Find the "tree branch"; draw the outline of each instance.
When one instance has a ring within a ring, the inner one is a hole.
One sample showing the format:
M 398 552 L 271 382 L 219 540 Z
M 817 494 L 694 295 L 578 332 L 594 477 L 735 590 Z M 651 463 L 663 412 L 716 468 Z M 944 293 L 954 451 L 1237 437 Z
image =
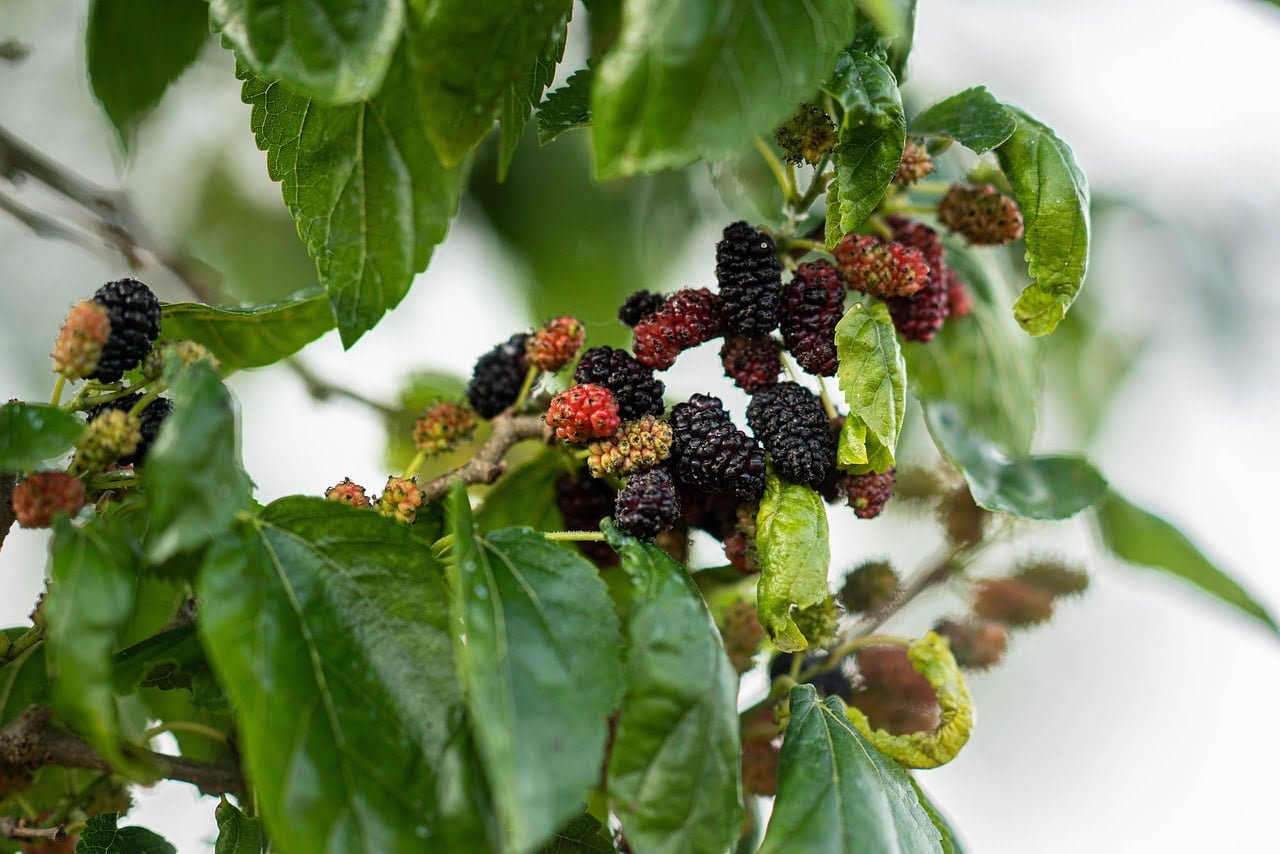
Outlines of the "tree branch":
M 17 482 L 17 475 L 9 472 L 0 472 L 0 547 L 2 547 L 12 526 L 16 520 L 12 507 L 12 494 Z
M 552 434 L 540 415 L 519 416 L 506 412 L 492 420 L 492 433 L 470 461 L 420 486 L 424 504 L 441 497 L 447 493 L 454 482 L 459 481 L 465 484 L 491 484 L 505 472 L 507 467 L 504 457 L 511 447 L 522 440 L 538 438 L 549 441 Z
M 62 841 L 67 838 L 66 827 L 60 824 L 51 828 L 27 827 L 23 819 L 9 816 L 0 816 L 0 838 L 24 840 Z
M 112 770 L 108 763 L 79 737 L 55 728 L 52 723 L 52 711 L 46 707 L 31 706 L 0 730 L 0 766 L 30 768 L 46 765 L 87 769 L 108 772 Z M 147 750 L 139 750 L 142 759 L 154 767 L 161 777 L 193 784 L 204 794 L 242 793 L 246 788 L 237 764 L 203 762 L 157 753 Z

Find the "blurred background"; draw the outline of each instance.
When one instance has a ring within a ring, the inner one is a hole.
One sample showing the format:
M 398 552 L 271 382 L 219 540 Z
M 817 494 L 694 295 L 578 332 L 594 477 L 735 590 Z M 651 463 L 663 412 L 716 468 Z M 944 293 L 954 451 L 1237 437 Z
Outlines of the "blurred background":
M 1178 524 L 1273 611 L 1280 611 L 1280 581 L 1274 547 L 1280 423 L 1280 295 L 1275 274 L 1280 218 L 1280 165 L 1267 149 L 1280 132 L 1274 85 L 1280 77 L 1280 8 L 1251 0 L 1089 0 L 1060 4 L 991 0 L 921 2 L 905 93 L 914 109 L 979 82 L 1047 122 L 1070 142 L 1095 191 L 1095 248 L 1089 281 L 1070 321 L 1045 344 L 1038 450 L 1084 450 L 1120 491 Z M 1088 524 L 1047 524 L 1043 546 L 1087 563 L 1095 583 L 1084 599 L 1063 607 L 1048 627 L 1018 635 L 1005 665 L 971 680 L 980 716 L 973 738 L 956 762 L 918 777 L 975 852 L 1274 850 L 1273 808 L 1280 738 L 1267 724 L 1280 700 L 1280 642 L 1253 623 L 1165 576 L 1116 565 L 1101 557 Z M 624 343 L 614 307 L 630 290 L 710 284 L 717 231 L 749 204 L 722 202 L 707 168 L 592 187 L 581 131 L 542 149 L 528 138 L 505 185 L 496 184 L 492 160 L 479 162 L 460 218 L 405 302 L 347 353 L 333 332 L 304 351 L 300 359 L 313 373 L 393 405 L 420 372 L 464 378 L 477 355 L 531 321 L 572 309 L 588 326 L 590 343 Z M 15 39 L 27 56 L 0 59 L 0 126 L 99 185 L 127 190 L 157 245 L 190 259 L 233 300 L 264 302 L 315 284 L 314 273 L 250 135 L 230 55 L 211 42 L 142 128 L 127 159 L 88 88 L 84 56 L 86 4 L 63 0 L 3 0 L 0 40 Z M 290 493 L 316 493 L 345 476 L 376 485 L 386 476 L 384 421 L 360 402 L 314 399 L 295 371 L 277 366 L 230 379 L 243 408 L 244 458 L 264 502 Z M 68 305 L 129 270 L 118 256 L 44 238 L 0 213 L 0 398 L 47 399 L 51 379 L 47 354 Z M 894 514 L 873 526 L 835 512 L 833 577 L 870 555 L 890 554 L 906 570 L 936 544 L 928 518 Z M 214 802 L 177 783 L 139 792 L 132 820 L 164 834 L 184 852 L 212 850 Z M 0 626 L 23 623 L 42 585 L 47 536 L 15 529 L 0 554 Z M 711 349 L 703 347 L 667 376 L 672 395 L 714 390 L 742 410 Z M 922 630 L 959 598 L 945 592 L 905 614 L 902 631 Z M 168 302 L 192 299 L 179 280 L 160 267 L 139 272 Z M 560 80 L 583 61 L 573 38 Z M 23 201 L 58 211 L 58 203 L 34 193 Z

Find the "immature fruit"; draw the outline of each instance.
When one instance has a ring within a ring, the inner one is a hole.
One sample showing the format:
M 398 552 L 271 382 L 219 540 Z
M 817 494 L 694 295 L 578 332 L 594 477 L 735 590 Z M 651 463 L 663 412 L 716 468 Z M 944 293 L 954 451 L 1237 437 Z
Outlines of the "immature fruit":
M 138 416 L 140 424 L 140 438 L 133 452 L 124 455 L 117 461 L 121 465 L 141 465 L 145 460 L 165 420 L 172 411 L 172 402 L 165 398 L 157 398 L 147 405 Z M 114 410 L 129 412 L 143 397 L 142 393 L 134 393 L 118 399 L 92 407 L 85 412 L 90 422 L 103 412 Z
M 665 386 L 663 382 L 655 378 L 653 369 L 640 363 L 624 350 L 602 346 L 589 349 L 584 352 L 575 370 L 574 376 L 577 383 L 602 385 L 612 392 L 618 404 L 620 416 L 624 419 L 635 419 L 648 415 L 661 416 L 665 408 L 663 397 Z
M 875 236 L 850 233 L 832 251 L 837 263 L 839 273 L 847 287 L 881 298 L 895 298 L 911 296 L 921 290 L 928 281 L 930 269 L 924 254 L 918 248 L 896 241 L 886 242 Z
M 964 547 L 974 545 L 982 539 L 989 512 L 976 504 L 967 485 L 963 484 L 945 496 L 939 508 L 939 515 L 947 535 L 948 540 L 953 546 Z
M 579 478 L 567 474 L 561 476 L 556 482 L 556 499 L 566 530 L 576 530 L 595 531 L 599 529 L 601 521 L 613 515 L 616 492 L 606 482 L 588 477 Z M 577 544 L 580 551 L 600 567 L 616 566 L 620 562 L 617 554 L 604 542 L 581 542 Z
M 782 477 L 794 483 L 817 487 L 825 481 L 835 464 L 835 443 L 824 408 L 816 395 L 794 382 L 783 382 L 755 394 L 747 410 L 747 419 L 752 430 L 762 441 L 774 466 Z
M 660 533 L 673 527 L 680 516 L 681 509 L 675 483 L 666 469 L 654 468 L 631 476 L 617 495 L 614 511 L 614 521 L 620 531 L 642 540 L 651 541 Z
M 817 604 L 804 608 L 799 608 L 791 615 L 797 627 L 812 648 L 825 647 L 835 639 L 841 612 L 839 604 L 834 596 L 827 596 Z
M 748 794 L 764 797 L 775 797 L 777 790 L 777 777 L 781 746 L 775 743 L 775 739 L 758 738 L 743 741 L 741 754 L 743 791 Z
M 721 298 L 704 288 L 682 290 L 670 295 L 660 308 L 640 321 L 634 329 L 634 353 L 637 360 L 650 368 L 664 370 L 673 365 L 679 353 L 719 336 L 723 333 Z
M 92 375 L 96 369 L 110 334 L 111 327 L 109 311 L 94 300 L 84 300 L 72 307 L 56 340 L 53 355 L 55 373 L 73 381 Z
M 804 104 L 800 110 L 777 129 L 775 137 L 787 160 L 797 165 L 804 163 L 815 165 L 834 148 L 837 138 L 835 124 L 829 115 L 813 104 Z
M 680 482 L 709 493 L 732 495 L 741 501 L 757 501 L 763 494 L 765 479 L 764 451 L 756 440 L 736 428 L 718 398 L 696 394 L 688 402 L 673 406 L 671 417 L 673 430 L 672 463 L 676 477 Z
M 900 185 L 909 185 L 922 179 L 933 172 L 934 166 L 926 147 L 921 141 L 908 141 L 905 146 L 903 155 L 896 173 L 893 179 L 894 183 Z
M 1081 594 L 1086 591 L 1089 585 L 1089 577 L 1085 571 L 1067 565 L 1057 560 L 1041 559 L 1025 565 L 1018 571 L 1016 578 L 1048 592 L 1055 597 L 1067 597 Z
M 968 287 L 953 268 L 946 268 L 946 279 L 948 314 L 949 319 L 957 319 L 965 317 L 972 313 L 973 307 L 973 299 Z
M 526 349 L 527 334 L 516 334 L 503 343 L 498 345 L 480 357 L 476 364 L 467 389 L 467 397 L 474 410 L 483 418 L 492 419 L 516 402 L 525 379 L 528 367 Z
M 948 640 L 953 657 L 961 668 L 975 670 L 986 670 L 1003 661 L 1008 645 L 1008 632 L 1005 626 L 998 622 L 974 619 L 963 621 L 943 619 L 934 626 L 933 631 Z
M 364 487 L 354 482 L 349 477 L 325 490 L 325 500 L 346 504 L 358 508 L 369 507 L 371 503 Z
M 144 377 L 151 381 L 162 376 L 170 358 L 175 358 L 185 367 L 200 361 L 208 362 L 215 371 L 221 368 L 220 362 L 205 345 L 190 340 L 168 341 L 158 346 L 144 359 L 142 369 Z
M 891 467 L 883 473 L 872 472 L 847 476 L 841 485 L 848 503 L 860 519 L 870 519 L 878 517 L 893 494 L 895 475 L 895 469 Z
M 900 579 L 888 561 L 869 561 L 859 566 L 847 575 L 839 595 L 841 603 L 849 613 L 861 613 L 870 614 L 878 611 L 892 601 L 899 591 Z
M 930 501 L 937 498 L 945 490 L 946 485 L 942 478 L 933 470 L 920 467 L 915 467 L 896 471 L 894 489 L 896 497 L 901 500 L 916 501 Z
M 936 730 L 941 721 L 936 692 L 925 677 L 914 669 L 904 647 L 893 645 L 883 645 L 864 648 L 856 655 L 860 683 L 847 699 L 866 714 L 872 727 L 894 734 Z
M 744 598 L 729 605 L 719 619 L 718 624 L 728 658 L 737 673 L 741 674 L 751 670 L 754 665 L 754 657 L 759 650 L 765 635 L 764 630 L 758 619 L 756 603 Z
M 754 501 L 739 505 L 736 509 L 737 522 L 733 529 L 723 540 L 723 548 L 726 558 L 734 568 L 744 575 L 749 575 L 761 572 L 761 567 L 756 542 L 758 505 Z
M 585 328 L 573 316 L 564 316 L 550 321 L 526 339 L 526 353 L 529 363 L 543 371 L 554 372 L 566 367 L 575 357 L 585 341 Z
M 1054 595 L 1048 591 L 1016 578 L 983 580 L 977 584 L 973 602 L 973 611 L 978 616 L 1004 623 L 1012 627 L 1030 627 L 1046 621 L 1052 616 Z
M 131 456 L 142 442 L 141 421 L 122 409 L 109 409 L 91 418 L 78 444 L 74 464 L 77 469 L 89 473 L 97 473 L 120 460 Z
M 439 401 L 426 407 L 415 423 L 413 433 L 414 444 L 418 451 L 431 455 L 439 454 L 452 450 L 461 441 L 470 437 L 474 431 L 476 424 L 475 412 L 465 404 L 449 401 Z
M 664 303 L 666 299 L 665 295 L 651 293 L 647 290 L 639 290 L 628 296 L 618 311 L 618 318 L 626 325 L 633 328 L 643 319 L 657 311 Z
M 765 335 L 777 326 L 782 268 L 773 238 L 740 220 L 726 227 L 716 247 L 716 272 L 725 326 L 727 332 L 744 335 Z
M 726 375 L 734 380 L 735 385 L 750 393 L 754 393 L 775 383 L 782 370 L 781 358 L 777 342 L 769 336 L 735 336 L 726 337 L 720 352 L 721 361 Z
M 576 444 L 584 444 L 592 439 L 610 436 L 617 430 L 621 423 L 618 406 L 612 392 L 606 387 L 593 384 L 581 384 L 559 393 L 551 401 L 546 417 L 547 424 L 554 428 L 557 437 L 564 441 Z
M 592 475 L 597 478 L 609 475 L 624 476 L 655 467 L 669 457 L 673 436 L 671 424 L 647 414 L 639 419 L 626 422 L 610 437 L 592 442 L 588 447 L 589 456 L 587 462 Z
M 85 491 L 83 483 L 77 478 L 62 472 L 33 472 L 14 488 L 12 495 L 12 508 L 16 521 L 24 528 L 46 528 L 50 526 L 55 516 L 61 512 L 74 517 L 84 505 Z
M 949 229 L 961 234 L 973 245 L 1000 245 L 1019 239 L 1023 233 L 1023 221 L 1022 214 L 1015 200 L 1002 194 L 991 184 L 953 184 L 940 202 L 938 208 L 938 219 Z
M 401 523 L 408 525 L 415 521 L 418 509 L 423 505 L 423 495 L 414 478 L 405 478 L 390 476 L 382 493 L 377 502 L 376 508 L 382 515 L 392 518 Z
M 835 341 L 835 329 L 844 312 L 844 289 L 837 270 L 828 261 L 820 260 L 799 265 L 783 294 L 780 325 L 787 348 L 806 371 L 817 376 L 834 376 L 838 365 Z
M 949 307 L 948 298 L 949 283 L 942 242 L 934 230 L 920 223 L 892 215 L 887 221 L 894 231 L 895 240 L 919 251 L 928 265 L 929 273 L 922 288 L 912 295 L 888 299 L 886 303 L 897 332 L 908 341 L 929 342 L 947 319 Z
M 135 279 L 127 278 L 105 284 L 95 292 L 93 300 L 108 311 L 110 331 L 92 378 L 105 383 L 116 382 L 129 370 L 138 365 L 149 352 L 160 331 L 161 313 L 159 301 L 149 287 Z

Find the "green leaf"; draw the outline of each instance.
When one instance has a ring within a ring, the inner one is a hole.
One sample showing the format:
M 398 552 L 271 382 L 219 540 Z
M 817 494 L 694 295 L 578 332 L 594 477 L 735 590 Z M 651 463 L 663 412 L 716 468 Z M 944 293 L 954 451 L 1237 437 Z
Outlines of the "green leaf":
M 158 104 L 165 91 L 197 57 L 209 34 L 207 5 L 199 0 L 93 0 L 90 8 L 86 36 L 86 66 L 91 87 L 126 148 L 140 120 Z
M 213 540 L 229 529 L 237 513 L 250 507 L 252 485 L 241 465 L 234 404 L 228 391 L 208 363 L 196 363 L 185 370 L 172 390 L 173 407 L 149 453 L 142 475 L 151 503 L 150 527 L 146 552 L 150 562 L 159 563 Z
M 626 622 L 626 688 L 609 762 L 608 789 L 628 840 L 637 850 L 663 852 L 724 851 L 737 839 L 743 816 L 737 700 L 738 677 L 727 657 L 711 614 L 687 571 L 662 550 L 621 535 L 609 522 L 604 528 L 636 590 Z
M 46 702 L 49 692 L 49 682 L 46 663 L 46 644 L 37 644 L 27 649 L 0 670 L 0 725 L 7 723 L 32 704 Z M 10 644 L 29 631 L 30 627 L 18 627 L 0 631 Z
M 91 817 L 85 823 L 75 847 L 76 854 L 176 854 L 176 848 L 159 835 L 149 830 L 137 826 L 117 827 L 120 814 L 108 813 Z
M 606 589 L 592 565 L 575 553 L 527 529 L 508 529 L 481 536 L 475 528 L 465 488 L 459 483 L 449 497 L 453 541 L 449 585 L 455 620 L 455 652 L 478 748 L 496 804 L 506 848 L 524 852 L 538 844 L 579 809 L 585 794 L 598 780 L 606 734 L 605 719 L 615 707 L 620 691 L 620 639 L 617 619 Z
M 283 195 L 328 295 L 344 345 L 348 348 L 404 298 L 415 275 L 426 268 L 435 246 L 442 241 L 457 208 L 467 166 L 445 169 L 421 131 L 426 105 L 421 101 L 402 49 L 389 69 L 383 87 L 374 99 L 346 106 L 328 106 L 289 91 L 282 84 L 265 82 L 241 69 L 242 99 L 253 107 L 251 122 L 258 146 L 268 153 L 268 175 L 282 183 Z
M 589 813 L 585 812 L 573 818 L 563 827 L 556 831 L 552 838 L 538 850 L 538 854 L 615 854 L 616 850 L 612 836 L 596 817 Z
M 525 115 L 550 80 L 562 52 L 566 26 L 571 9 L 571 0 L 409 0 L 411 15 L 409 57 L 420 105 L 420 123 L 441 162 L 450 167 L 460 162 L 490 130 L 508 91 L 517 86 L 516 97 L 525 102 Z M 539 87 L 529 79 L 531 68 L 536 79 L 545 81 Z
M 942 854 L 966 854 L 958 835 L 951 826 L 946 816 L 937 809 L 917 782 L 913 777 L 909 777 L 911 783 L 920 804 L 928 815 L 941 837 L 940 842 Z
M 0 471 L 13 471 L 36 468 L 46 461 L 64 455 L 79 438 L 84 429 L 84 423 L 71 412 L 41 404 L 22 403 L 14 401 L 0 405 Z
M 93 746 L 114 768 L 132 774 L 143 773 L 123 755 L 119 742 L 119 724 L 114 689 L 112 656 L 132 610 L 135 575 L 142 564 L 135 544 L 116 519 L 100 516 L 80 527 L 65 518 L 56 523 L 51 552 L 51 584 L 44 608 L 47 621 L 46 640 L 53 705 L 64 722 Z
M 963 472 L 975 502 L 986 509 L 1031 519 L 1056 520 L 1068 518 L 1093 504 L 1107 492 L 1107 482 L 1085 458 L 1061 456 L 1033 456 L 1011 457 L 990 441 L 969 430 L 954 407 L 944 402 L 927 405 L 925 412 L 929 431 L 940 450 Z
M 1024 217 L 1026 254 L 1029 274 L 1034 281 L 1020 295 L 1013 307 L 1017 322 L 1031 335 L 1044 335 L 1052 332 L 1071 306 L 1083 283 L 1088 267 L 1090 238 L 1089 189 L 1084 175 L 1075 162 L 1071 149 L 1048 127 L 1016 108 L 1006 106 L 1017 121 L 1017 131 L 995 150 L 1001 166 L 1009 180 Z
M 837 143 L 832 153 L 835 179 L 828 189 L 826 239 L 828 247 L 832 247 L 846 234 L 858 228 L 880 203 L 900 164 L 906 140 L 905 117 L 896 79 L 887 64 L 878 57 L 859 51 L 847 51 L 840 55 L 833 74 L 824 89 L 844 107 L 845 113 L 839 129 Z
M 246 307 L 214 307 L 197 303 L 166 304 L 162 310 L 162 338 L 168 340 L 194 340 L 206 346 L 220 360 L 224 372 L 267 366 L 295 353 L 334 327 L 334 319 L 328 299 L 321 294 L 271 304 Z
M 573 72 L 564 85 L 549 93 L 544 101 L 539 105 L 536 119 L 539 144 L 545 145 L 566 131 L 589 126 L 591 122 L 590 94 L 593 74 L 589 67 Z
M 261 819 L 249 817 L 227 801 L 224 795 L 215 809 L 215 817 L 219 831 L 214 854 L 260 854 L 266 849 Z
M 201 637 L 217 675 L 232 700 L 242 753 L 272 839 L 283 851 L 429 851 L 440 829 L 435 813 L 437 764 L 448 735 L 447 711 L 460 700 L 454 675 L 443 572 L 429 550 L 409 529 L 379 515 L 316 499 L 296 497 L 273 502 L 259 517 L 214 542 L 198 583 Z
M 332 103 L 355 102 L 375 95 L 382 84 L 404 24 L 404 0 L 210 0 L 210 17 L 213 24 L 235 47 L 238 58 L 263 79 L 277 80 L 295 91 Z
M 951 245 L 947 251 L 947 260 L 966 283 L 974 302 L 971 314 L 964 318 L 951 318 L 930 343 L 909 342 L 903 346 L 913 394 L 923 402 L 946 401 L 955 407 L 963 422 L 1014 456 L 1028 455 L 1035 431 L 1042 387 L 1041 357 L 1043 350 L 1039 342 L 1023 334 L 1006 309 L 1013 296 L 1008 282 L 990 263 L 990 253 Z
M 1280 634 L 1280 628 L 1275 619 L 1251 594 L 1207 557 L 1177 528 L 1162 518 L 1133 504 L 1115 492 L 1111 490 L 1096 508 L 1096 516 L 1103 542 L 1120 559 L 1130 564 L 1163 571 L 1190 583 L 1209 595 L 1247 614 Z
M 476 525 L 483 531 L 491 531 L 506 527 L 525 526 L 541 531 L 553 531 L 562 529 L 563 521 L 557 504 L 555 486 L 557 479 L 568 472 L 563 454 L 553 449 L 548 449 L 502 478 L 488 493 L 476 514 Z
M 777 796 L 760 854 L 781 854 L 800 851 L 842 852 L 846 854 L 919 854 L 942 851 L 938 831 L 916 795 L 907 772 L 870 745 L 849 723 L 840 697 L 833 696 L 820 703 L 815 689 L 810 684 L 793 687 L 790 697 L 790 717 L 779 761 Z
M 826 597 L 830 554 L 825 506 L 820 496 L 810 488 L 785 481 L 770 471 L 757 518 L 757 548 L 762 568 L 757 592 L 759 618 L 774 644 L 783 652 L 797 652 L 807 648 L 808 642 L 791 617 L 791 607 L 804 608 L 817 604 Z
M 860 448 L 848 440 L 859 422 L 887 456 L 888 466 L 892 464 L 905 413 L 906 366 L 887 307 L 879 302 L 869 305 L 859 302 L 852 306 L 836 326 L 835 341 L 838 359 L 837 380 L 850 410 L 838 449 L 838 464 L 845 466 L 870 463 L 865 443 Z
M 816 89 L 855 30 L 856 8 L 846 0 L 810 0 L 800 7 L 789 0 L 654 0 L 625 4 L 621 34 L 598 66 L 592 96 L 592 129 L 597 176 L 606 178 L 683 166 L 699 158 L 719 159 L 748 146 L 753 135 L 767 134 Z
M 887 54 L 889 65 L 898 79 L 903 79 L 905 66 L 913 44 L 917 5 L 916 0 L 857 0 L 858 7 L 877 34 L 877 46 Z M 864 24 L 860 21 L 859 30 L 863 30 Z
M 962 91 L 931 106 L 912 121 L 910 129 L 912 135 L 940 137 L 956 141 L 979 154 L 992 150 L 1006 141 L 1013 135 L 1018 125 L 1014 115 L 983 86 L 977 86 Z
M 504 94 L 499 115 L 500 131 L 498 159 L 498 181 L 505 180 L 510 164 L 521 141 L 525 127 L 534 109 L 540 102 L 544 92 L 554 79 L 556 67 L 563 57 L 567 34 L 567 11 L 563 20 L 553 27 L 543 46 L 541 54 L 536 57 L 520 78 L 511 83 Z

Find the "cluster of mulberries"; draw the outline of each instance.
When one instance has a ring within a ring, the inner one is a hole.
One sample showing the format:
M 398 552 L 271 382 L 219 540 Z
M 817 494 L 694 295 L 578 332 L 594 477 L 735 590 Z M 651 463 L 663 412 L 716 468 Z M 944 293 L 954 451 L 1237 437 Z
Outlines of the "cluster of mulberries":
M 655 377 L 653 369 L 642 364 L 625 351 L 606 346 L 590 348 L 584 352 L 574 372 L 574 378 L 577 383 L 603 386 L 611 391 L 617 403 L 621 419 L 635 419 L 648 415 L 661 416 L 666 408 L 663 398 L 665 390 L 664 383 Z
M 116 462 L 123 466 L 143 463 L 165 420 L 172 411 L 172 402 L 164 398 L 157 398 L 146 405 L 138 415 L 140 437 L 133 450 L 121 456 Z M 86 409 L 86 417 L 91 423 L 104 413 L 115 410 L 128 414 L 143 397 L 142 393 L 134 393 L 124 397 Z
M 160 303 L 149 287 L 136 280 L 127 278 L 105 284 L 95 292 L 92 301 L 105 309 L 109 323 L 109 334 L 104 343 L 94 371 L 88 376 L 100 382 L 110 383 L 119 381 L 124 374 L 138 365 L 150 352 L 160 332 L 161 314 Z
M 928 273 L 919 289 L 914 293 L 887 299 L 886 302 L 897 332 L 908 341 L 929 342 L 941 328 L 948 316 L 949 304 L 949 288 L 952 277 L 948 274 L 942 241 L 934 230 L 922 224 L 899 217 L 890 217 L 888 221 L 893 230 L 895 243 L 915 249 L 926 262 Z
M 794 382 L 778 383 L 756 394 L 747 408 L 747 419 L 752 430 L 762 441 L 774 466 L 782 477 L 794 482 L 817 488 L 825 482 L 835 465 L 835 442 L 826 413 L 818 397 L 806 388 Z
M 349 477 L 326 489 L 324 496 L 326 500 L 359 509 L 370 508 L 389 518 L 406 525 L 412 525 L 417 518 L 418 511 L 425 503 L 424 495 L 415 477 L 389 476 L 381 496 L 369 496 L 364 486 L 352 481 Z

